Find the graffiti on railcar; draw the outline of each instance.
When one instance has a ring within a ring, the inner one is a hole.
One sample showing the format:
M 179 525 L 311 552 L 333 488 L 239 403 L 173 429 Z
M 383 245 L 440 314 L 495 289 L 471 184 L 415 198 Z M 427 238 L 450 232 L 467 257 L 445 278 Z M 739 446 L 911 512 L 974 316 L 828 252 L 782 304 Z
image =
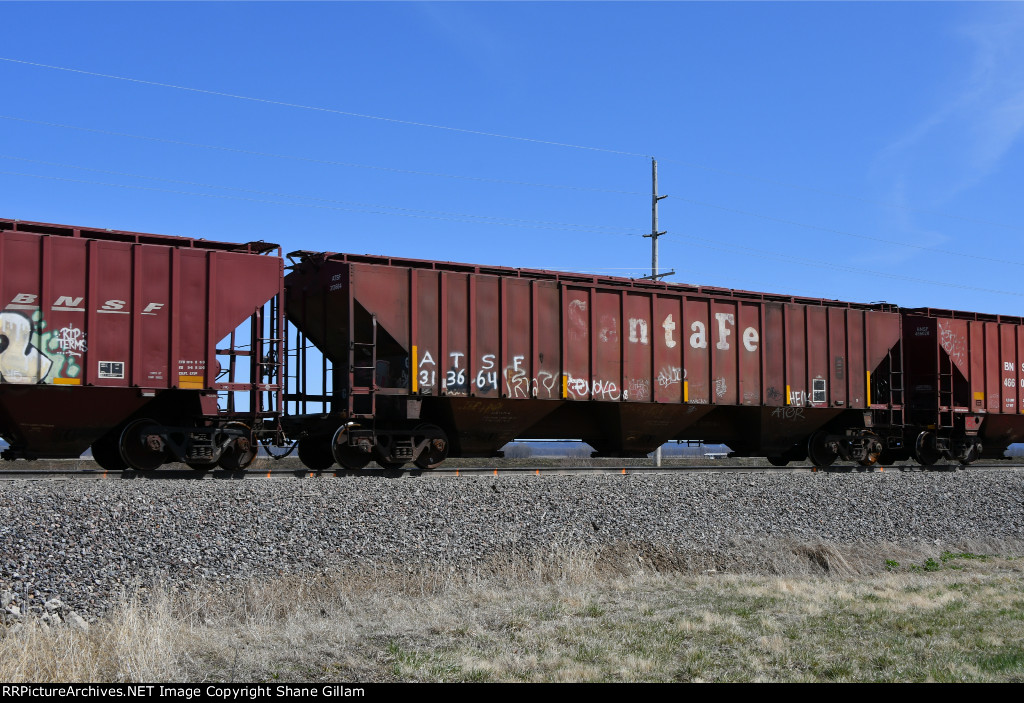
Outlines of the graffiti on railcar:
M 542 370 L 538 371 L 536 376 L 530 377 L 524 365 L 526 357 L 522 355 L 514 355 L 513 363 L 505 368 L 503 374 L 507 396 L 513 398 L 544 398 L 549 399 L 561 397 L 557 387 L 558 381 L 558 374 Z
M 530 394 L 530 380 L 524 365 L 525 359 L 525 355 L 513 355 L 511 364 L 505 367 L 503 374 L 507 396 L 514 398 L 528 398 Z
M 714 383 L 715 393 L 718 398 L 724 398 L 728 390 L 727 381 L 725 377 L 717 377 Z
M 953 328 L 945 325 L 940 320 L 939 325 L 939 335 L 940 343 L 942 348 L 956 365 L 962 367 L 966 356 L 965 341 L 962 336 L 957 334 Z
M 783 407 L 777 407 L 772 410 L 771 415 L 772 417 L 780 420 L 793 421 L 800 421 L 804 419 L 804 408 L 800 407 L 785 406 Z
M 533 379 L 534 389 L 534 395 L 538 396 L 542 388 L 546 397 L 549 398 L 557 397 L 556 390 L 558 378 L 556 374 L 545 371 L 540 371 L 537 378 Z
M 40 311 L 36 309 L 29 317 L 19 312 L 7 311 L 0 313 L 0 377 L 4 382 L 20 384 L 53 383 L 55 378 L 79 378 L 82 368 L 81 359 L 87 350 L 86 332 L 71 324 L 47 332 L 47 323 Z
M 680 367 L 665 366 L 658 372 L 657 380 L 659 387 L 664 388 L 680 383 L 685 377 L 685 370 Z
M 584 378 L 574 376 L 566 374 L 566 388 L 568 396 L 572 399 L 586 398 L 589 394 L 593 399 L 610 400 L 615 401 L 628 398 L 629 394 L 628 390 L 621 390 L 616 382 L 597 379 L 590 381 Z
M 628 385 L 628 398 L 635 400 L 644 400 L 650 397 L 650 379 L 646 378 L 630 378 Z

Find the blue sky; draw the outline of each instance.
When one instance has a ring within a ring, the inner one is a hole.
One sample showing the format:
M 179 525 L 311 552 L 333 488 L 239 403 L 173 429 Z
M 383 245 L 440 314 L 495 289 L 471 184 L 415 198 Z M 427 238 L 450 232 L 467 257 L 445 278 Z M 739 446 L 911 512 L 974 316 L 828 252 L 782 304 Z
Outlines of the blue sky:
M 0 217 L 240 241 L 263 238 L 293 249 L 316 249 L 640 276 L 650 273 L 650 156 L 659 160 L 663 268 L 677 271 L 670 281 L 820 297 L 1024 315 L 1024 187 L 1024 4 L 962 3 L 0 3 L 4 40 L 0 53 Z

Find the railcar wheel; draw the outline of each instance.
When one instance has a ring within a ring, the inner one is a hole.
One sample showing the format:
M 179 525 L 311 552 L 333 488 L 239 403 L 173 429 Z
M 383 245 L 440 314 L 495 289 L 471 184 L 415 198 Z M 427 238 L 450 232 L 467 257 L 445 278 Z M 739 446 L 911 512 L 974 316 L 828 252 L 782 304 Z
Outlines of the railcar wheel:
M 121 455 L 118 443 L 119 435 L 115 434 L 110 434 L 98 440 L 92 444 L 91 448 L 93 460 L 103 469 L 109 471 L 122 471 L 128 468 L 128 467 Z
M 789 463 L 789 459 L 782 456 L 768 456 L 767 459 L 770 464 L 777 467 L 786 467 Z
M 342 467 L 349 470 L 360 470 L 366 467 L 373 458 L 370 454 L 348 444 L 348 426 L 341 426 L 336 432 L 331 443 L 332 458 Z
M 159 435 L 160 426 L 152 419 L 137 419 L 127 425 L 121 434 L 119 442 L 120 455 L 128 467 L 139 470 L 153 470 L 165 463 L 168 457 L 167 449 Z
M 240 430 L 244 435 L 233 439 L 221 455 L 217 463 L 222 468 L 230 471 L 243 470 L 250 466 L 257 456 L 258 444 L 253 440 L 250 428 L 241 422 L 228 422 L 224 429 Z
M 833 443 L 827 441 L 827 434 L 823 431 L 818 431 L 809 438 L 808 443 L 808 458 L 815 467 L 827 467 L 832 465 L 838 457 L 838 452 Z
M 418 445 L 427 438 L 429 440 L 427 445 L 413 462 L 420 469 L 427 470 L 436 468 L 447 458 L 449 444 L 445 432 L 438 426 L 431 424 L 421 424 L 415 430 L 414 443 Z
M 965 467 L 980 457 L 983 449 L 981 442 L 974 442 L 967 445 L 961 452 L 957 458 L 961 465 Z
M 314 471 L 322 471 L 330 468 L 335 462 L 329 441 L 322 437 L 306 437 L 298 441 L 298 456 L 303 465 Z
M 914 457 L 922 466 L 932 466 L 942 457 L 942 453 L 935 447 L 935 435 L 928 431 L 923 431 L 918 436 L 915 442 Z
M 879 460 L 879 458 L 882 454 L 882 444 L 877 435 L 869 432 L 863 436 L 863 440 L 867 445 L 866 456 L 857 462 L 863 467 L 873 467 Z

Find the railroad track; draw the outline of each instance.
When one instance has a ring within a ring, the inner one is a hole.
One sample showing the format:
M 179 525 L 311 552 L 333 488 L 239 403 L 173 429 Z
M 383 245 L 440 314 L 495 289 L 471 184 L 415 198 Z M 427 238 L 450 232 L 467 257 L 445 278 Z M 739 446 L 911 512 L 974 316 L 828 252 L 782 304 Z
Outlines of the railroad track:
M 0 481 L 54 479 L 77 480 L 230 480 L 284 478 L 335 478 L 462 477 L 506 476 L 629 475 L 687 473 L 846 473 L 913 472 L 930 471 L 945 472 L 963 470 L 974 472 L 985 471 L 1018 471 L 1024 469 L 1024 464 L 973 464 L 966 467 L 950 464 L 924 468 L 914 462 L 868 469 L 852 466 L 834 466 L 820 469 L 808 466 L 772 467 L 723 464 L 677 467 L 630 466 L 574 467 L 537 466 L 533 467 L 498 467 L 482 465 L 477 467 L 443 467 L 427 471 L 408 469 L 388 471 L 381 469 L 312 471 L 293 467 L 231 471 L 216 469 L 205 471 L 176 468 L 166 468 L 149 471 L 126 470 L 120 471 L 86 468 L 0 469 Z

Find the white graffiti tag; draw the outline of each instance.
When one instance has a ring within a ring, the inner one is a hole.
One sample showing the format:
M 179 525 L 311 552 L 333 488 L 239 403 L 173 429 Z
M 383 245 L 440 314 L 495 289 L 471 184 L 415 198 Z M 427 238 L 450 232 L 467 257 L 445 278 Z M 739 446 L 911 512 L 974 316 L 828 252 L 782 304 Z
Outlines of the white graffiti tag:
M 86 342 L 86 333 L 79 328 L 69 325 L 60 329 L 57 336 L 57 340 L 59 348 L 62 352 L 71 356 L 81 356 L 87 351 Z
M 629 380 L 628 389 L 628 397 L 638 400 L 644 400 L 650 396 L 650 380 L 645 378 L 633 378 Z
M 663 367 L 658 374 L 657 380 L 660 387 L 665 388 L 671 385 L 678 384 L 683 378 L 685 374 L 684 370 L 679 367 Z
M 940 342 L 943 349 L 952 360 L 958 365 L 963 365 L 964 361 L 964 350 L 961 338 L 955 332 L 952 328 L 943 326 L 940 323 L 939 328 Z
M 629 390 L 620 390 L 614 381 L 605 381 L 597 379 L 590 381 L 584 378 L 567 375 L 566 382 L 566 390 L 571 399 L 585 398 L 590 394 L 594 399 L 613 400 L 625 399 L 629 397 Z
M 727 391 L 727 383 L 725 377 L 720 377 L 715 380 L 715 393 L 717 397 L 722 398 L 726 395 Z

